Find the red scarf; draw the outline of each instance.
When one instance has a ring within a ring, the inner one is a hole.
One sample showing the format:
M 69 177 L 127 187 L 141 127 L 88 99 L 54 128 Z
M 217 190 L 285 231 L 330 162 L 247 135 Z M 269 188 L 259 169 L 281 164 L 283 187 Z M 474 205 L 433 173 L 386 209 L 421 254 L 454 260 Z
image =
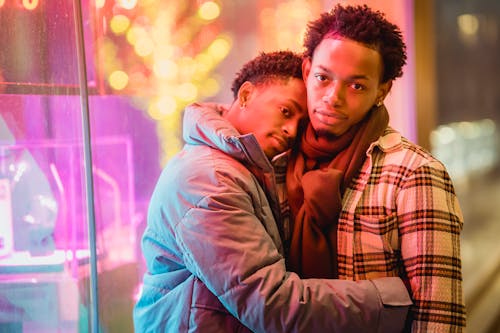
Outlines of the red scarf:
M 350 183 L 352 179 L 359 171 L 366 157 L 366 153 L 371 143 L 377 140 L 383 133 L 389 122 L 389 116 L 385 107 L 381 106 L 370 111 L 365 118 L 342 135 L 334 138 L 317 137 L 310 123 L 302 137 L 299 151 L 294 154 L 288 166 L 287 173 L 287 187 L 289 203 L 294 220 L 290 251 L 288 261 L 289 269 L 297 273 L 303 278 L 338 278 L 337 263 L 337 225 L 342 206 L 342 197 L 346 188 Z

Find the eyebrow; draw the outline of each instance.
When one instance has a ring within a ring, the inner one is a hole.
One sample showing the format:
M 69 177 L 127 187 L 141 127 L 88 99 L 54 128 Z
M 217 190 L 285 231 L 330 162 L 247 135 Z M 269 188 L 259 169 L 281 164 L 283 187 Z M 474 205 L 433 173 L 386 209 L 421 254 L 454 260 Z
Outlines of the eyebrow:
M 307 108 L 304 110 L 302 107 L 296 100 L 290 99 L 289 101 L 294 105 L 296 109 L 301 110 L 299 111 L 307 113 Z
M 370 78 L 369 76 L 365 75 L 358 74 L 360 75 L 356 75 L 350 76 L 347 78 L 350 80 L 358 80 L 360 79 L 365 80 L 369 80 Z M 334 74 L 331 71 L 325 67 L 321 65 L 316 66 L 323 71 L 327 72 L 330 75 Z

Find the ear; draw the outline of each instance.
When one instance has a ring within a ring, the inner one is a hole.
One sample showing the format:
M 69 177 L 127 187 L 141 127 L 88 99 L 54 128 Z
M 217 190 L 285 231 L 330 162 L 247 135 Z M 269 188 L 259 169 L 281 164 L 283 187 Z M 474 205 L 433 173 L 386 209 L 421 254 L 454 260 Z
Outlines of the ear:
M 304 82 L 307 82 L 307 79 L 309 75 L 311 67 L 311 58 L 309 57 L 305 57 L 302 62 L 302 74 Z
M 245 106 L 248 102 L 255 88 L 255 86 L 249 81 L 245 81 L 240 87 L 238 91 L 237 97 L 237 101 L 240 107 L 241 107 Z
M 388 81 L 380 84 L 378 89 L 377 96 L 377 102 L 379 101 L 383 101 L 387 95 L 390 91 L 392 87 L 392 80 L 390 80 Z

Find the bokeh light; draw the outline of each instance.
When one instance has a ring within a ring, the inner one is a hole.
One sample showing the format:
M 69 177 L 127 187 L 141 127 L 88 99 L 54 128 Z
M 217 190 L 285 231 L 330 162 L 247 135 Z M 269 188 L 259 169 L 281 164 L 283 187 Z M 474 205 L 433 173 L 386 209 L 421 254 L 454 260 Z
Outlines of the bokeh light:
M 98 9 L 103 8 L 106 2 L 106 0 L 95 0 L 95 7 Z
M 228 54 L 231 48 L 232 44 L 232 40 L 229 35 L 225 35 L 219 37 L 212 42 L 208 49 L 209 53 L 217 60 L 221 60 L 225 58 Z
M 129 80 L 128 75 L 124 72 L 119 70 L 111 73 L 108 80 L 111 87 L 116 90 L 120 90 L 124 89 L 127 85 Z
M 468 35 L 474 35 L 477 33 L 479 26 L 479 22 L 478 18 L 474 15 L 468 14 L 464 14 L 459 16 L 458 15 L 457 22 L 460 30 L 463 34 Z
M 189 83 L 184 83 L 179 86 L 175 94 L 179 97 L 178 98 L 187 103 L 191 103 L 191 102 L 195 101 L 198 96 L 198 90 L 196 86 L 192 83 L 188 82 Z
M 178 71 L 178 67 L 177 63 L 176 63 L 170 59 L 160 59 L 154 63 L 153 70 L 156 76 L 160 78 L 171 80 L 173 80 L 177 77 Z
M 39 0 L 22 0 L 22 4 L 25 9 L 29 10 L 33 10 L 37 8 L 39 3 Z
M 117 4 L 121 7 L 128 10 L 131 10 L 135 8 L 137 4 L 137 0 L 117 0 Z
M 179 150 L 182 145 L 182 111 L 188 104 L 216 94 L 221 90 L 220 78 L 215 77 L 215 69 L 227 56 L 233 46 L 233 38 L 222 30 L 219 20 L 222 10 L 220 3 L 215 1 L 187 0 L 182 2 L 175 0 L 145 0 L 141 1 L 123 0 L 95 0 L 96 7 L 101 15 L 105 33 L 100 39 L 97 50 L 100 71 L 113 91 L 142 97 L 142 101 L 134 103 L 156 121 L 158 136 L 162 150 L 161 163 L 165 162 Z
M 220 14 L 220 8 L 218 4 L 213 1 L 208 1 L 204 3 L 199 7 L 198 14 L 201 19 L 209 21 L 212 20 L 216 19 Z
M 154 50 L 154 44 L 150 37 L 145 35 L 139 38 L 136 42 L 134 46 L 134 49 L 138 56 L 145 57 L 152 54 Z
M 110 27 L 113 32 L 118 35 L 122 34 L 126 32 L 130 25 L 130 21 L 128 17 L 124 15 L 114 15 L 110 21 Z

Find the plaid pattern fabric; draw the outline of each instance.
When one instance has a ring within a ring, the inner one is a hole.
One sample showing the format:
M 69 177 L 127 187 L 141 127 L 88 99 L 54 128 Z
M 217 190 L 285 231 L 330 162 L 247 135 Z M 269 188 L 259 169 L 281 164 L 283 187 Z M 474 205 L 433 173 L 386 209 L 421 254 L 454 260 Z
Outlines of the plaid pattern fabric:
M 338 250 L 339 278 L 351 280 L 370 279 L 387 276 L 400 276 L 409 284 L 414 305 L 410 310 L 411 321 L 409 331 L 414 332 L 463 332 L 465 325 L 465 307 L 462 294 L 460 240 L 463 218 L 453 186 L 445 167 L 427 152 L 404 138 L 395 130 L 388 128 L 380 139 L 372 144 L 367 153 L 367 158 L 359 174 L 353 180 L 343 197 L 343 206 L 338 225 Z M 287 206 L 286 191 L 282 191 L 280 200 L 285 221 L 289 221 L 290 212 Z M 283 186 L 284 178 L 282 166 L 276 168 L 278 182 Z

